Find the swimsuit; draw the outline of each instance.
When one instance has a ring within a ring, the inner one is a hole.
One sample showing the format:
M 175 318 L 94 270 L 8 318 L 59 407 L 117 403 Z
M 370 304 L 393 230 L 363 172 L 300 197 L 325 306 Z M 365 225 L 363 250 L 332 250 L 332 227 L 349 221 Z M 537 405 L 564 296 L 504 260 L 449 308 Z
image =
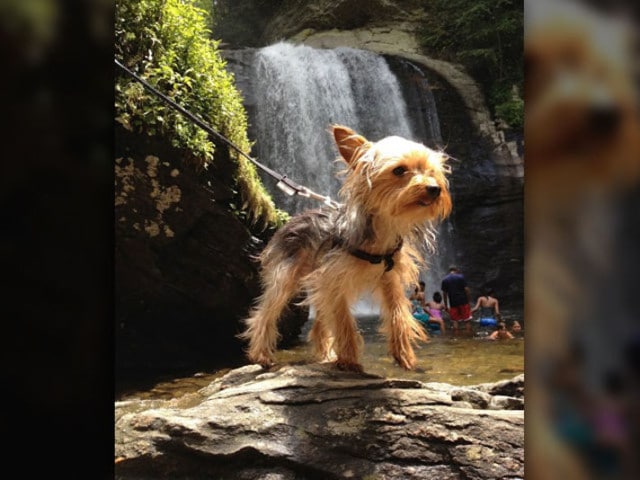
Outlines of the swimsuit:
M 430 316 L 428 327 L 431 330 L 438 331 L 441 329 L 440 324 L 437 320 L 442 320 L 441 311 L 440 309 L 434 308 L 430 308 L 429 307 L 428 312 Z
M 497 325 L 497 322 L 493 315 L 493 307 L 487 307 L 481 306 L 479 310 L 480 310 L 480 317 L 479 321 L 481 326 L 493 326 Z
M 412 300 L 412 304 L 414 305 L 415 309 L 413 313 L 414 318 L 415 318 L 422 323 L 425 324 L 428 322 L 429 318 L 429 314 L 426 313 L 418 300 Z
M 470 308 L 469 304 L 462 304 L 464 305 L 454 306 L 450 307 L 449 314 L 452 321 L 468 321 L 471 319 L 471 315 Z

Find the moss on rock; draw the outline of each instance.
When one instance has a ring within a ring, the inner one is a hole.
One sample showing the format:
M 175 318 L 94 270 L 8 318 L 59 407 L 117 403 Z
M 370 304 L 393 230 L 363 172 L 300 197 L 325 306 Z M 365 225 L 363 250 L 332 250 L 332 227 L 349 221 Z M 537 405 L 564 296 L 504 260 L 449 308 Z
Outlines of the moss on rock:
M 116 0 L 115 39 L 116 57 L 125 65 L 170 98 L 206 122 L 216 131 L 228 138 L 245 153 L 252 147 L 247 135 L 247 118 L 240 94 L 235 86 L 233 75 L 226 70 L 226 62 L 219 54 L 217 41 L 210 39 L 208 12 L 197 7 L 193 0 Z M 214 160 L 215 145 L 206 133 L 185 117 L 148 92 L 137 82 L 124 75 L 117 75 L 115 86 L 115 106 L 116 120 L 126 129 L 136 133 L 163 137 L 185 153 L 182 160 L 198 169 L 206 169 Z M 240 196 L 238 215 L 254 223 L 279 226 L 287 219 L 286 213 L 278 210 L 261 182 L 253 164 L 231 148 L 228 155 L 238 165 L 232 187 Z

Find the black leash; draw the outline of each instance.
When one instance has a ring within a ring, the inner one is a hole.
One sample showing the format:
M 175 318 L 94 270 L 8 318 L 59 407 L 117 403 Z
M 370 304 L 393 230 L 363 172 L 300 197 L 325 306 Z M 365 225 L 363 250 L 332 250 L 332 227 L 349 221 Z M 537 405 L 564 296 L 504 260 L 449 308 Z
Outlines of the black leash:
M 116 65 L 135 80 L 139 82 L 146 89 L 161 99 L 170 106 L 184 115 L 210 135 L 218 139 L 235 150 L 241 155 L 269 175 L 278 180 L 277 187 L 289 195 L 297 195 L 322 201 L 326 205 L 335 209 L 339 208 L 340 204 L 334 201 L 329 197 L 318 194 L 306 187 L 298 184 L 287 177 L 278 173 L 249 156 L 239 147 L 226 137 L 212 129 L 209 125 L 159 91 L 129 69 L 116 59 L 114 59 Z

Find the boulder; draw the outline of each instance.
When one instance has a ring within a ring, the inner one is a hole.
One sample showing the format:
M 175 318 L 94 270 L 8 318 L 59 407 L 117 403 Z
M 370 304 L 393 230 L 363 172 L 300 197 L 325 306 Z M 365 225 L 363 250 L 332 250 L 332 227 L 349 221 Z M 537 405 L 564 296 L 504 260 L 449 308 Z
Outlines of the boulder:
M 115 472 L 118 479 L 163 478 L 182 479 L 193 478 L 208 479 L 229 478 L 259 480 L 364 478 L 387 479 L 455 479 L 524 478 L 524 374 L 504 382 L 467 387 L 386 378 L 337 370 L 331 363 L 275 367 L 267 371 L 254 364 L 234 370 L 195 393 L 171 400 L 132 400 L 115 403 Z

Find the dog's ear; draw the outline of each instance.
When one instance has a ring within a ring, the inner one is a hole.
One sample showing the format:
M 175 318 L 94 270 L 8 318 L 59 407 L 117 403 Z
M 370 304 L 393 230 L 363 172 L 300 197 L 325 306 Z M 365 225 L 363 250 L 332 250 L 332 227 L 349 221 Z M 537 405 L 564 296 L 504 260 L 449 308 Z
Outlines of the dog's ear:
M 334 138 L 340 154 L 345 161 L 349 164 L 359 156 L 354 154 L 364 145 L 368 145 L 369 143 L 366 138 L 365 138 L 346 126 L 338 125 L 332 125 L 331 128 Z

